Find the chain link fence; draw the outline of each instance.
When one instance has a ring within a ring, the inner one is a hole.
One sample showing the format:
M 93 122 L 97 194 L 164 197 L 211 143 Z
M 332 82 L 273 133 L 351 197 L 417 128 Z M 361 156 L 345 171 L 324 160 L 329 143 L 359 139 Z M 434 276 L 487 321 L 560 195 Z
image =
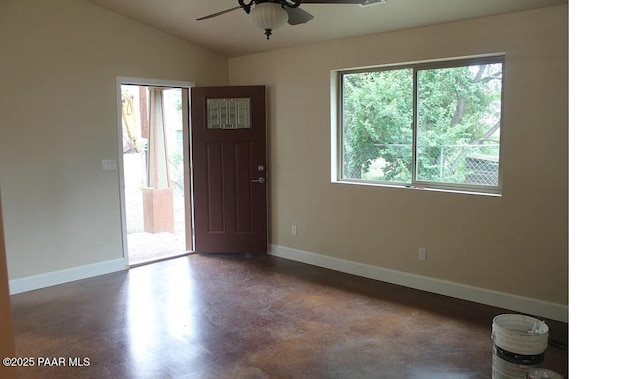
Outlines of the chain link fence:
M 499 145 L 482 145 L 448 145 L 420 147 L 418 153 L 418 181 L 424 181 L 492 186 L 498 186 L 499 160 Z
M 417 166 L 416 181 L 493 186 L 497 186 L 499 178 L 499 144 L 478 144 L 476 145 L 457 145 L 419 146 L 416 160 Z M 412 149 L 410 144 L 375 144 L 356 150 L 346 146 L 343 157 L 343 177 L 347 179 L 361 179 L 365 180 L 407 183 L 412 183 Z

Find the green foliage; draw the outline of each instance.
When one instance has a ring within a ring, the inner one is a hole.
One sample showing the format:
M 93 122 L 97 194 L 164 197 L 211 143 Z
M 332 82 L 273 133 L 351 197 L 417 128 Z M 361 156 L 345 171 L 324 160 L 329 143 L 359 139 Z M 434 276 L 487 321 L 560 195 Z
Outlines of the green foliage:
M 498 155 L 498 149 L 494 146 L 499 143 L 497 129 L 500 116 L 502 65 L 498 64 L 417 70 L 417 176 L 418 180 L 464 183 L 468 173 L 465 168 L 465 159 L 468 154 Z M 347 74 L 343 75 L 343 174 L 344 178 L 371 179 L 407 183 L 411 183 L 413 130 L 413 79 L 414 69 L 390 70 Z M 383 162 L 381 168 L 371 168 Z
M 412 133 L 412 70 L 407 69 L 351 74 L 344 75 L 343 86 L 343 132 L 344 150 L 343 154 L 344 176 L 350 178 L 362 178 L 374 160 L 382 157 L 386 162 L 384 180 L 391 180 L 401 173 L 410 173 Z

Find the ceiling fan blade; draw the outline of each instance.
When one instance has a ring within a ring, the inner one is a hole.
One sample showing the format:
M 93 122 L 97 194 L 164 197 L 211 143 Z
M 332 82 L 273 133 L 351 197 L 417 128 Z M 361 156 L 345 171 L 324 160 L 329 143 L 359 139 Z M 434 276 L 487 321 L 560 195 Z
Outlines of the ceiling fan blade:
M 364 0 L 314 0 L 302 0 L 302 4 L 361 4 L 361 5 L 366 1 Z
M 299 8 L 292 8 L 284 7 L 288 14 L 288 24 L 292 25 L 296 25 L 305 23 L 315 18 L 311 14 Z
M 244 7 L 240 6 L 239 6 L 219 12 L 206 16 L 196 19 L 196 21 L 212 18 L 229 12 L 233 11 L 237 9 L 241 9 Z

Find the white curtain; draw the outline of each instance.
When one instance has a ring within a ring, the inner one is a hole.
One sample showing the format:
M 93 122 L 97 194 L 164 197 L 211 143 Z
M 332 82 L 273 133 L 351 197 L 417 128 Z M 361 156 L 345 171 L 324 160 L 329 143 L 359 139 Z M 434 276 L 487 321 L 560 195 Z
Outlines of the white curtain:
M 163 89 L 150 87 L 149 90 L 149 122 L 148 161 L 147 182 L 149 187 L 159 189 L 168 188 L 170 184 L 167 148 L 166 135 L 166 129 L 164 120 Z

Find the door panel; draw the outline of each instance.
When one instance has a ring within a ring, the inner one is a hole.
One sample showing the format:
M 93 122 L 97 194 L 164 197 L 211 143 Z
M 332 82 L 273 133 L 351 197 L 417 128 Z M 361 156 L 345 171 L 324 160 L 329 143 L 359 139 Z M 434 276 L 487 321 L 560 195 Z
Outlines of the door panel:
M 265 86 L 243 86 L 238 87 L 197 87 L 192 89 L 192 122 L 194 217 L 194 229 L 195 251 L 200 253 L 215 252 L 243 253 L 248 252 L 267 253 L 267 187 L 265 171 L 260 171 L 259 166 L 266 167 L 266 131 Z
M 208 232 L 224 232 L 224 211 L 223 202 L 224 198 L 223 161 L 223 143 L 209 143 L 206 145 L 207 149 L 206 170 L 208 187 L 206 200 L 206 208 L 208 212 Z M 196 208 L 201 209 L 205 204 L 200 205 L 196 204 Z
M 240 200 L 250 198 L 252 194 L 252 180 L 250 175 L 244 176 L 251 172 L 251 159 L 252 143 L 237 143 L 235 146 L 234 156 L 235 160 L 236 195 L 236 207 L 235 214 L 237 215 L 236 222 L 236 229 L 238 232 L 251 233 L 253 227 L 251 202 Z

